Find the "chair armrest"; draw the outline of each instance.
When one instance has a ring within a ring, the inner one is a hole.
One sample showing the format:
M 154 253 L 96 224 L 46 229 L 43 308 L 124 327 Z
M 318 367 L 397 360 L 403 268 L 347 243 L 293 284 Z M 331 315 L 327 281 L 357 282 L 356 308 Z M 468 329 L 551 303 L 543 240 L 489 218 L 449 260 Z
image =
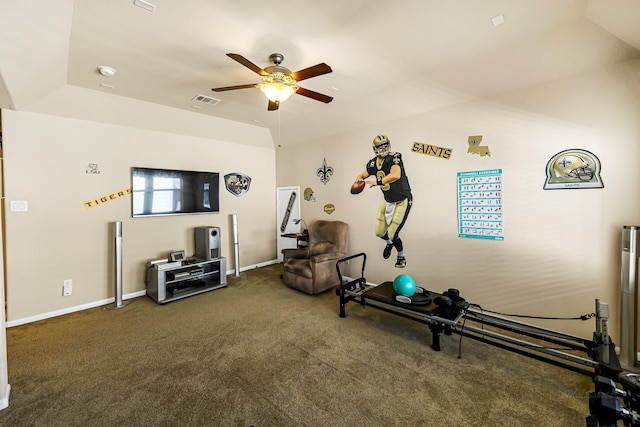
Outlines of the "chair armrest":
M 345 253 L 337 252 L 331 252 L 333 253 L 328 253 L 316 255 L 311 257 L 312 261 L 316 263 L 338 260 L 342 258 L 346 255 Z
M 281 252 L 283 255 L 285 259 L 300 259 L 309 258 L 309 249 L 308 247 L 305 247 L 301 248 L 294 248 L 282 249 Z

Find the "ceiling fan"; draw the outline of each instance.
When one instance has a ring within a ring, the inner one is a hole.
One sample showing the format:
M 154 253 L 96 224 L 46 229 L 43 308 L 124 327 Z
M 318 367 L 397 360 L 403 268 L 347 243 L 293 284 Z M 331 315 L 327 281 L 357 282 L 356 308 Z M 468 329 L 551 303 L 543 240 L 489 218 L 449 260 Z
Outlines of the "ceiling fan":
M 242 56 L 238 54 L 231 53 L 227 53 L 227 56 L 233 59 L 261 76 L 262 83 L 240 85 L 216 88 L 211 88 L 215 92 L 220 92 L 224 91 L 248 88 L 260 88 L 269 99 L 268 106 L 269 111 L 277 110 L 280 103 L 285 101 L 291 95 L 295 93 L 321 102 L 328 103 L 332 101 L 332 97 L 298 86 L 297 82 L 307 79 L 332 72 L 331 67 L 325 63 L 321 63 L 292 73 L 288 68 L 281 66 L 284 56 L 278 53 L 270 54 L 269 59 L 274 64 L 263 69 Z

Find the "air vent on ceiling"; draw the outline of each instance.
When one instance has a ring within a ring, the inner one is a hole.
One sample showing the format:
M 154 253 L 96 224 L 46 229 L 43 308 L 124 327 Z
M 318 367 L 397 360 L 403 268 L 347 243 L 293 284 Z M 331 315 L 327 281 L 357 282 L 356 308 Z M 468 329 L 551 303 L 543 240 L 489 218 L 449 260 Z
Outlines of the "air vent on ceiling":
M 199 94 L 192 98 L 192 101 L 206 104 L 210 105 L 214 105 L 222 101 L 220 100 L 212 97 Z

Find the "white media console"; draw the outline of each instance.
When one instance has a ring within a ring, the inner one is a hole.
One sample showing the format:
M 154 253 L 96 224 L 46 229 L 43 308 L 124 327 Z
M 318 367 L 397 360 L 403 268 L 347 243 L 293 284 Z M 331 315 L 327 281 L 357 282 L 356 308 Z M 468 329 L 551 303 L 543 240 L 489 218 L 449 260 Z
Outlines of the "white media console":
M 222 257 L 210 260 L 202 260 L 198 259 L 157 264 L 147 263 L 146 280 L 147 295 L 160 304 L 166 303 L 190 296 L 217 289 L 227 287 L 226 272 L 226 259 Z

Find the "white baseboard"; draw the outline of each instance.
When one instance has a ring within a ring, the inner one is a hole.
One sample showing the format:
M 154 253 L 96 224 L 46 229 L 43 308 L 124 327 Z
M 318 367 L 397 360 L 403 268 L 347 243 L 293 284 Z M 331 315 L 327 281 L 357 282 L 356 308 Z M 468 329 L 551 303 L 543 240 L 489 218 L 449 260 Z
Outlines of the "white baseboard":
M 253 269 L 270 265 L 276 264 L 281 262 L 276 259 L 274 260 L 268 261 L 248 266 L 242 267 L 238 270 L 241 272 Z M 233 270 L 228 270 L 227 273 L 228 276 L 235 274 L 235 269 Z
M 45 313 L 20 319 L 9 321 L 6 322 L 6 328 L 11 327 L 59 316 L 105 305 L 115 302 L 115 297 L 102 300 L 81 305 Z M 139 291 L 125 295 L 123 295 L 123 300 L 134 298 L 146 295 L 146 290 L 144 291 Z
M 4 324 L 7 328 L 21 325 L 37 321 L 55 317 L 105 305 L 115 302 L 115 297 L 76 306 L 23 318 L 9 321 Z M 252 269 L 278 263 L 278 260 L 272 260 L 240 268 L 240 272 Z M 137 291 L 123 296 L 123 300 L 135 298 L 146 295 L 146 290 L 141 291 Z M 227 276 L 234 274 L 236 270 L 227 270 Z

